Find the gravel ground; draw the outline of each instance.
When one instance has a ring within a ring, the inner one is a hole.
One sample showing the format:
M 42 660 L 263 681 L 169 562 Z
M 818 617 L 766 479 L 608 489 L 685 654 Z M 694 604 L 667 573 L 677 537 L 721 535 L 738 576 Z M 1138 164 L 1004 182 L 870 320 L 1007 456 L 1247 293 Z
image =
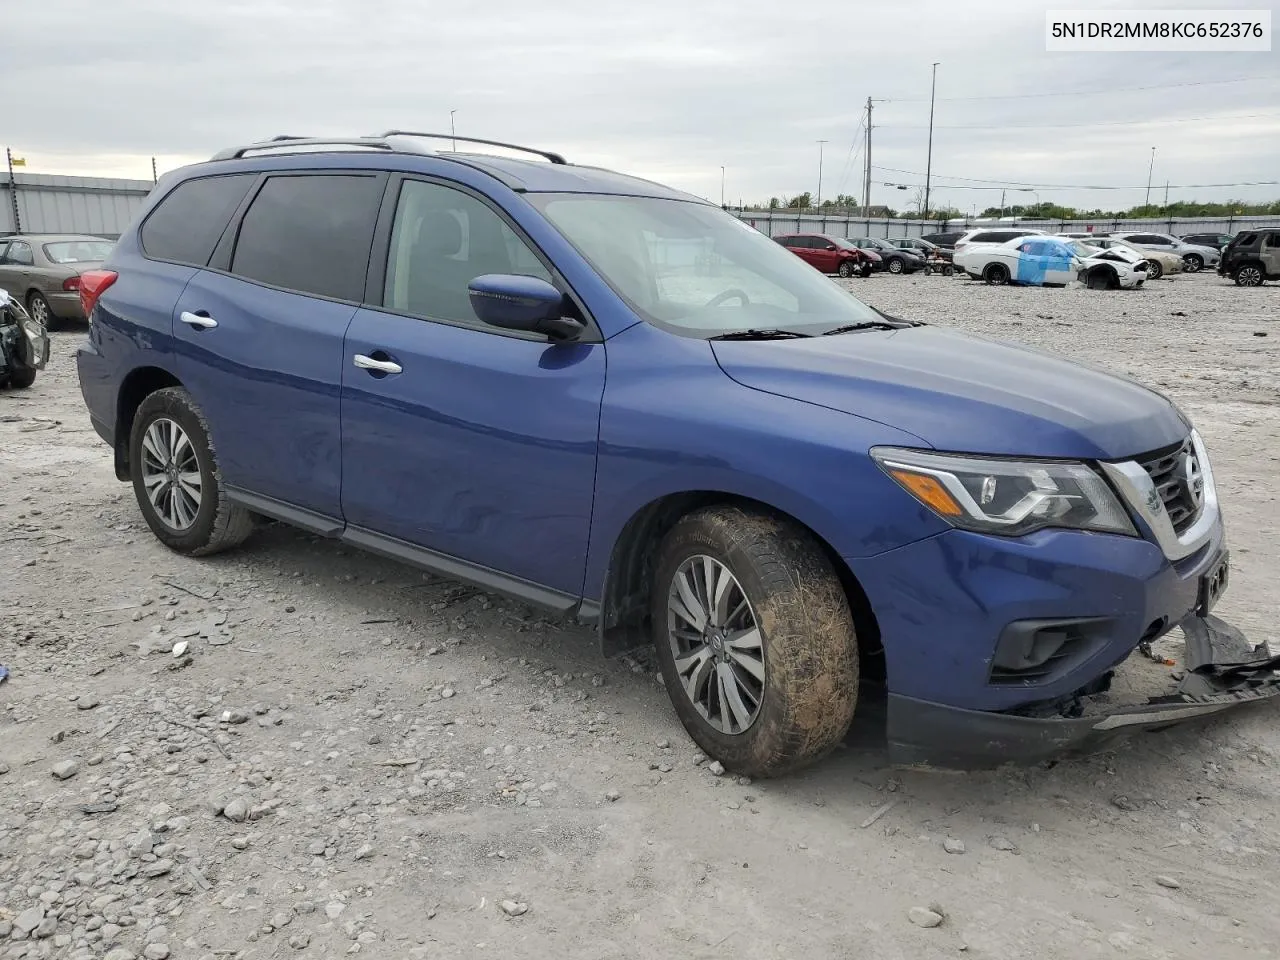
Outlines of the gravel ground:
M 13 673 L 0 688 L 0 957 L 149 958 L 399 957 L 939 957 L 1275 957 L 1280 949 L 1275 867 L 1280 851 L 1280 714 L 1269 706 L 1140 739 L 1104 756 L 1042 768 L 960 776 L 895 771 L 886 767 L 873 716 L 857 721 L 847 745 L 815 769 L 781 782 L 751 783 L 713 770 L 682 733 L 649 661 L 599 659 L 587 630 L 277 525 L 264 528 L 240 551 L 199 562 L 170 554 L 151 537 L 88 423 L 77 391 L 72 332 L 55 334 L 54 361 L 30 391 L 0 393 L 0 584 L 0 659 Z M 1159 384 L 1195 417 L 1214 454 L 1237 566 L 1222 614 L 1280 648 L 1274 601 L 1280 401 L 1280 286 L 1244 291 L 1202 274 L 1131 292 L 989 288 L 956 277 L 875 277 L 846 285 L 885 311 L 1046 346 Z

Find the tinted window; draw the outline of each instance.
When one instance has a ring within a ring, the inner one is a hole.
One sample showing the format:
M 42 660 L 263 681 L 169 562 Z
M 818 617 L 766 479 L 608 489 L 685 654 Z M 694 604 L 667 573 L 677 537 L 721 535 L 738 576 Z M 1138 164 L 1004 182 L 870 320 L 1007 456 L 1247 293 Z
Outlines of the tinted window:
M 141 228 L 140 237 L 143 250 L 149 257 L 202 266 L 207 263 L 218 240 L 235 209 L 243 199 L 257 174 L 238 174 L 188 180 L 171 191 L 148 217 Z
M 374 176 L 342 175 L 275 176 L 267 180 L 242 219 L 230 270 L 240 276 L 292 290 L 343 300 L 362 301 L 374 225 L 382 192 L 382 180 Z
M 1169 245 L 1167 240 L 1157 235 L 1134 235 L 1127 238 L 1130 242 L 1146 245 Z
M 11 241 L 5 256 L 5 262 L 14 265 L 29 266 L 34 264 L 33 254 L 30 245 L 24 241 Z
M 1271 233 L 1265 237 L 1264 245 L 1268 248 L 1275 248 L 1280 247 L 1280 233 Z
M 795 246 L 795 238 L 789 237 L 777 237 L 776 240 L 779 244 L 785 247 L 789 247 Z
M 487 274 L 514 274 L 536 277 L 552 283 L 552 276 L 526 243 L 487 205 L 467 193 L 437 184 L 409 180 L 404 182 L 398 203 L 389 249 L 383 302 L 387 307 L 412 315 L 455 322 L 481 324 L 471 307 L 468 285 L 475 277 Z
M 1258 234 L 1251 232 L 1245 233 L 1238 236 L 1235 242 L 1236 246 L 1240 248 L 1252 247 L 1257 244 Z

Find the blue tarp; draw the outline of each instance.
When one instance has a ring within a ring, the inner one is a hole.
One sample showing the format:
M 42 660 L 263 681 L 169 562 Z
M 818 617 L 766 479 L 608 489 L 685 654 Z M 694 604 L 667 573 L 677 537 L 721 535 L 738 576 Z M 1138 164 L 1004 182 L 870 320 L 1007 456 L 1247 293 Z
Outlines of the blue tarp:
M 1071 248 L 1057 238 L 1030 238 L 1018 245 L 1019 259 L 1016 279 L 1018 283 L 1032 285 L 1043 285 L 1047 272 L 1069 273 L 1074 254 Z

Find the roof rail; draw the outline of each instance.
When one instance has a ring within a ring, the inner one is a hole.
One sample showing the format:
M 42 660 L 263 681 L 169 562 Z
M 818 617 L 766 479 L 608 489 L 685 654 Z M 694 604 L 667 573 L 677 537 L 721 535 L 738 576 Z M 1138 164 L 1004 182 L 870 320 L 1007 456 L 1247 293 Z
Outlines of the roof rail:
M 533 154 L 540 156 L 554 164 L 566 165 L 567 161 L 562 155 L 554 152 L 503 142 L 485 139 L 454 135 L 400 130 L 390 130 L 378 135 L 382 139 L 398 136 L 424 138 L 456 141 L 500 147 Z
M 376 150 L 393 151 L 393 147 L 383 139 L 374 137 L 344 138 L 319 138 L 278 135 L 270 140 L 222 150 L 212 157 L 213 161 L 242 158 L 251 152 L 275 150 L 288 150 L 295 147 L 320 146 L 352 146 Z

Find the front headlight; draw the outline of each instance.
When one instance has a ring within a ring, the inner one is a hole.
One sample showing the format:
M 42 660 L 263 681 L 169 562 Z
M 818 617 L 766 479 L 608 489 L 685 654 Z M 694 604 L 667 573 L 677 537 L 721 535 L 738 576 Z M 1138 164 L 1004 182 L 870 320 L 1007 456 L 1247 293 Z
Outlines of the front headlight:
M 1039 462 L 991 459 L 882 447 L 870 452 L 882 469 L 912 495 L 948 523 L 967 530 L 1009 536 L 1021 535 L 1051 527 L 1137 535 L 1125 508 L 1100 475 L 1084 463 L 1047 461 Z

